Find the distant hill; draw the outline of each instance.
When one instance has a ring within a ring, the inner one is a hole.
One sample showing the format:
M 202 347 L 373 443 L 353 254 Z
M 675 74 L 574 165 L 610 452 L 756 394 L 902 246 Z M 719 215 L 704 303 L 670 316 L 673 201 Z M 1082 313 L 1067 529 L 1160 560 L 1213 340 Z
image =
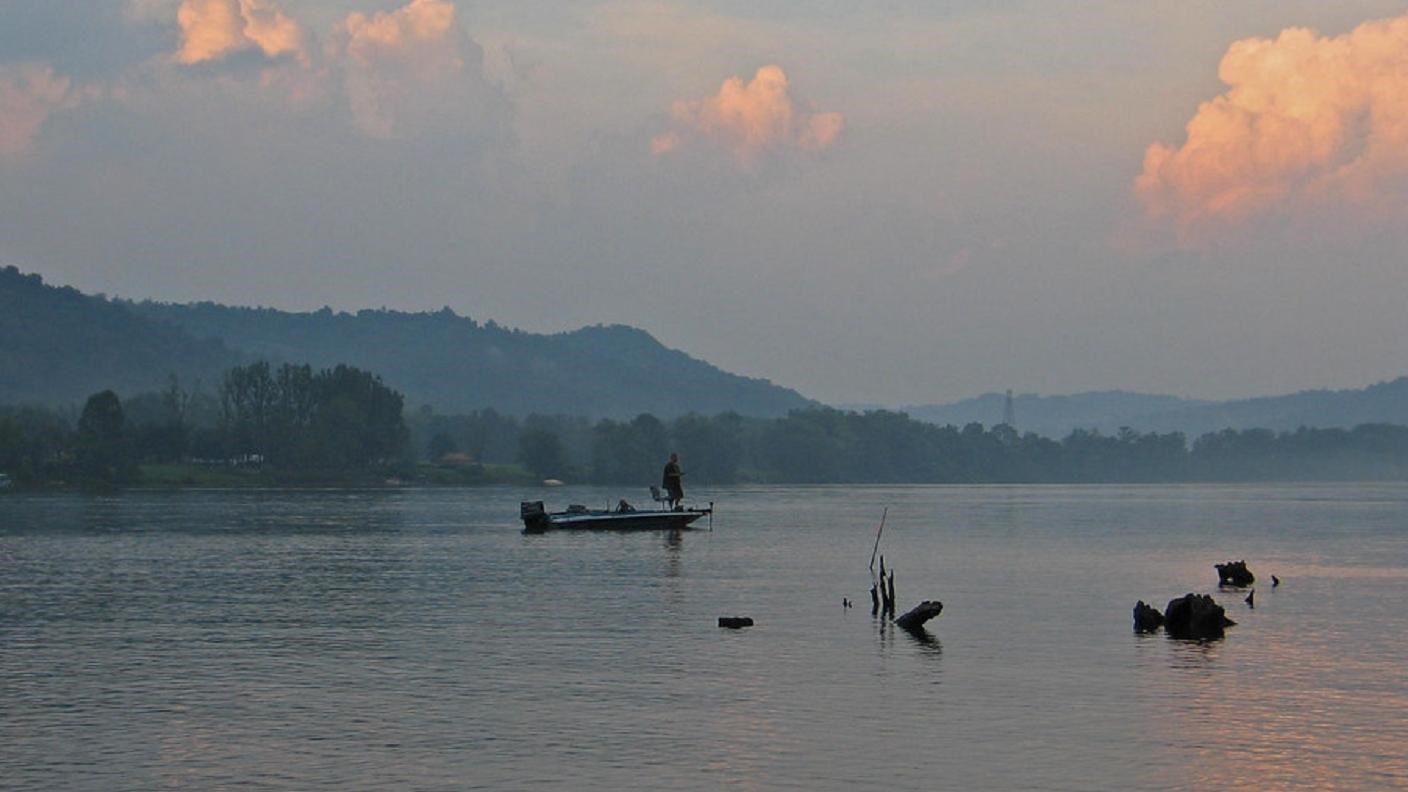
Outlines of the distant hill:
M 1294 430 L 1302 426 L 1323 428 L 1340 427 L 1347 428 L 1366 423 L 1408 424 L 1408 376 L 1358 389 L 1304 391 L 1287 395 L 1230 401 L 1183 407 L 1153 413 L 1139 418 L 1137 428 L 1147 431 L 1182 431 L 1191 436 L 1223 429 L 1265 428 L 1280 431 Z
M 47 286 L 38 275 L 25 275 L 13 267 L 0 268 L 0 404 L 40 403 L 47 404 L 78 404 L 92 393 L 110 388 L 124 394 L 158 390 L 166 384 L 169 374 L 178 373 L 187 384 L 198 378 L 213 384 L 225 369 L 239 362 L 239 356 L 217 339 L 199 340 L 172 325 L 131 312 L 125 305 L 65 288 Z
M 126 304 L 138 316 L 180 327 L 192 336 L 218 339 L 251 357 L 324 366 L 346 363 L 376 372 L 389 384 L 406 394 L 408 405 L 428 404 L 441 413 L 490 408 L 509 414 L 559 414 L 625 418 L 648 412 L 665 419 L 691 412 L 714 414 L 730 410 L 750 416 L 776 416 L 813 403 L 799 394 L 764 380 L 733 375 L 677 350 L 666 348 L 644 331 L 620 325 L 591 327 L 554 335 L 531 334 L 459 316 L 448 309 L 426 314 L 367 309 L 353 314 L 328 310 L 306 313 L 230 307 L 209 303 L 180 305 L 146 302 Z
M 98 390 L 112 388 L 123 396 L 160 389 L 174 372 L 188 386 L 198 378 L 211 390 L 230 366 L 258 359 L 328 367 L 342 362 L 369 370 L 406 395 L 408 407 L 427 404 L 444 413 L 492 407 L 511 416 L 535 413 L 626 418 L 648 411 L 662 418 L 693 412 L 773 416 L 815 404 L 797 393 L 762 380 L 737 376 L 663 345 L 644 331 L 623 326 L 598 326 L 555 335 L 530 334 L 459 316 L 447 309 L 430 314 L 383 311 L 293 313 L 204 303 L 181 305 L 111 300 L 45 284 L 40 277 L 0 268 L 0 403 L 77 403 Z
M 1055 438 L 1064 437 L 1076 428 L 1095 429 L 1110 435 L 1125 426 L 1143 432 L 1183 432 L 1191 438 L 1205 433 L 1225 429 L 1265 428 L 1287 432 L 1303 426 L 1323 428 L 1355 426 L 1366 423 L 1408 424 L 1408 376 L 1360 389 L 1303 391 L 1294 394 L 1219 402 L 1184 399 L 1179 397 L 1112 391 L 1090 392 L 1062 396 L 1018 395 L 1013 398 L 1017 429 Z M 900 408 L 915 418 L 932 423 L 962 425 L 975 421 L 989 427 L 1002 421 L 1005 394 L 991 393 L 945 405 L 929 405 Z
M 1020 394 L 1013 397 L 1017 429 L 1055 438 L 1064 437 L 1076 428 L 1097 428 L 1103 431 L 1116 431 L 1121 425 L 1139 428 L 1135 424 L 1148 415 L 1199 407 L 1210 403 L 1184 399 L 1174 396 L 1145 394 L 1120 391 L 1098 391 L 1066 395 L 1045 396 L 1034 394 Z M 976 422 L 989 427 L 1003 422 L 1005 393 L 989 393 L 980 396 L 944 405 L 924 405 L 899 408 L 915 419 L 942 425 L 949 424 L 960 426 Z

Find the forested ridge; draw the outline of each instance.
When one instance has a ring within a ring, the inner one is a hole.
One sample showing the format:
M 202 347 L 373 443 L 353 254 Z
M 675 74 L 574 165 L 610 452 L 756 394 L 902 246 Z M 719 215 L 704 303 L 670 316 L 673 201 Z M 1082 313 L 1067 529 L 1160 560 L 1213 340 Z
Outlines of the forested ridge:
M 81 293 L 72 288 L 47 286 L 38 275 L 25 275 L 13 267 L 0 268 L 0 404 L 72 404 L 103 388 L 129 395 L 160 388 L 172 371 L 189 381 L 213 381 L 223 370 L 240 361 L 240 356 L 217 339 L 199 340 L 171 324 L 136 315 L 120 303 Z
M 183 305 L 114 300 L 44 284 L 40 276 L 0 267 L 0 404 L 77 405 L 94 392 L 110 389 L 124 398 L 160 389 L 172 374 L 191 386 L 200 381 L 213 389 L 228 367 L 257 360 L 327 368 L 343 364 L 374 372 L 395 385 L 410 405 L 427 405 L 444 412 L 464 412 L 491 407 L 515 415 L 567 412 L 595 417 L 630 417 L 645 411 L 666 417 L 731 410 L 747 415 L 776 416 L 814 403 L 797 393 L 764 380 L 735 375 L 659 343 L 648 332 L 622 325 L 597 326 L 551 335 L 528 333 L 460 316 L 449 310 L 415 313 L 385 310 L 293 312 L 202 303 Z
M 537 413 L 569 413 L 597 417 L 629 417 L 646 412 L 670 418 L 691 412 L 712 413 L 730 410 L 749 415 L 776 416 L 812 403 L 801 395 L 763 380 L 735 375 L 659 343 L 646 331 L 622 325 L 594 326 L 552 335 L 528 333 L 458 315 L 447 308 L 434 312 L 412 313 L 385 310 L 292 312 L 223 306 L 211 303 L 176 305 L 146 302 L 129 305 L 139 315 L 177 325 L 195 336 L 216 338 L 257 358 L 327 366 L 344 363 L 375 371 L 402 390 L 411 404 L 426 404 L 445 413 L 491 408 L 521 416 Z

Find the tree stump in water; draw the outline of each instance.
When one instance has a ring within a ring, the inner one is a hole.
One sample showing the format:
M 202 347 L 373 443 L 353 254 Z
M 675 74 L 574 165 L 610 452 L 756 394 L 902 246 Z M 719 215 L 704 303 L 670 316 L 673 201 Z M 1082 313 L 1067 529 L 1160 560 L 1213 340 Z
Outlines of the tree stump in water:
M 1164 624 L 1164 614 L 1141 600 L 1136 603 L 1133 610 L 1134 628 L 1137 633 L 1153 632 Z
M 1170 601 L 1164 613 L 1164 625 L 1166 634 L 1173 638 L 1203 640 L 1211 640 L 1223 637 L 1225 627 L 1233 626 L 1237 623 L 1225 617 L 1225 611 L 1209 596 L 1190 593 Z
M 1245 560 L 1239 561 L 1229 561 L 1223 564 L 1214 564 L 1219 576 L 1219 586 L 1247 587 L 1255 582 L 1255 576 L 1248 568 Z

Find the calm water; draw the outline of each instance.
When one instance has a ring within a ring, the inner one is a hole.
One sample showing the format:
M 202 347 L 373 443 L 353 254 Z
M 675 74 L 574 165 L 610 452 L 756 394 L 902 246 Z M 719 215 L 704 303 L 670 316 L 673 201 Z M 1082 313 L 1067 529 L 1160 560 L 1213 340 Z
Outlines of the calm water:
M 713 532 L 522 535 L 515 517 L 521 495 L 603 505 L 621 493 L 594 489 L 180 494 L 0 496 L 0 785 L 7 789 L 390 788 L 441 789 L 1205 789 L 1236 784 L 1258 789 L 1408 789 L 1408 485 L 1232 487 L 973 487 L 736 489 L 697 493 L 720 502 Z M 1137 598 L 1163 603 L 1188 591 L 1212 592 L 1239 623 L 1224 641 L 1203 645 L 1132 635 L 1130 609 Z M 881 508 L 890 508 L 881 550 L 894 567 L 901 609 L 931 597 L 946 603 L 928 641 L 880 625 L 868 614 L 869 554 Z M 1261 577 L 1254 611 L 1235 593 L 1216 593 L 1213 563 L 1239 557 Z M 718 615 L 752 615 L 758 625 L 738 632 L 717 629 Z

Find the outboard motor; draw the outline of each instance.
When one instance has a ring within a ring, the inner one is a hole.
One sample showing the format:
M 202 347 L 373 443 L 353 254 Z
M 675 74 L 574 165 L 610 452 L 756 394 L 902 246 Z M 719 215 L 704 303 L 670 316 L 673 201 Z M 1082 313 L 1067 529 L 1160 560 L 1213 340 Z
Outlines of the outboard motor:
M 546 530 L 549 524 L 543 501 L 526 501 L 520 503 L 520 514 L 525 526 L 525 531 L 536 532 Z

